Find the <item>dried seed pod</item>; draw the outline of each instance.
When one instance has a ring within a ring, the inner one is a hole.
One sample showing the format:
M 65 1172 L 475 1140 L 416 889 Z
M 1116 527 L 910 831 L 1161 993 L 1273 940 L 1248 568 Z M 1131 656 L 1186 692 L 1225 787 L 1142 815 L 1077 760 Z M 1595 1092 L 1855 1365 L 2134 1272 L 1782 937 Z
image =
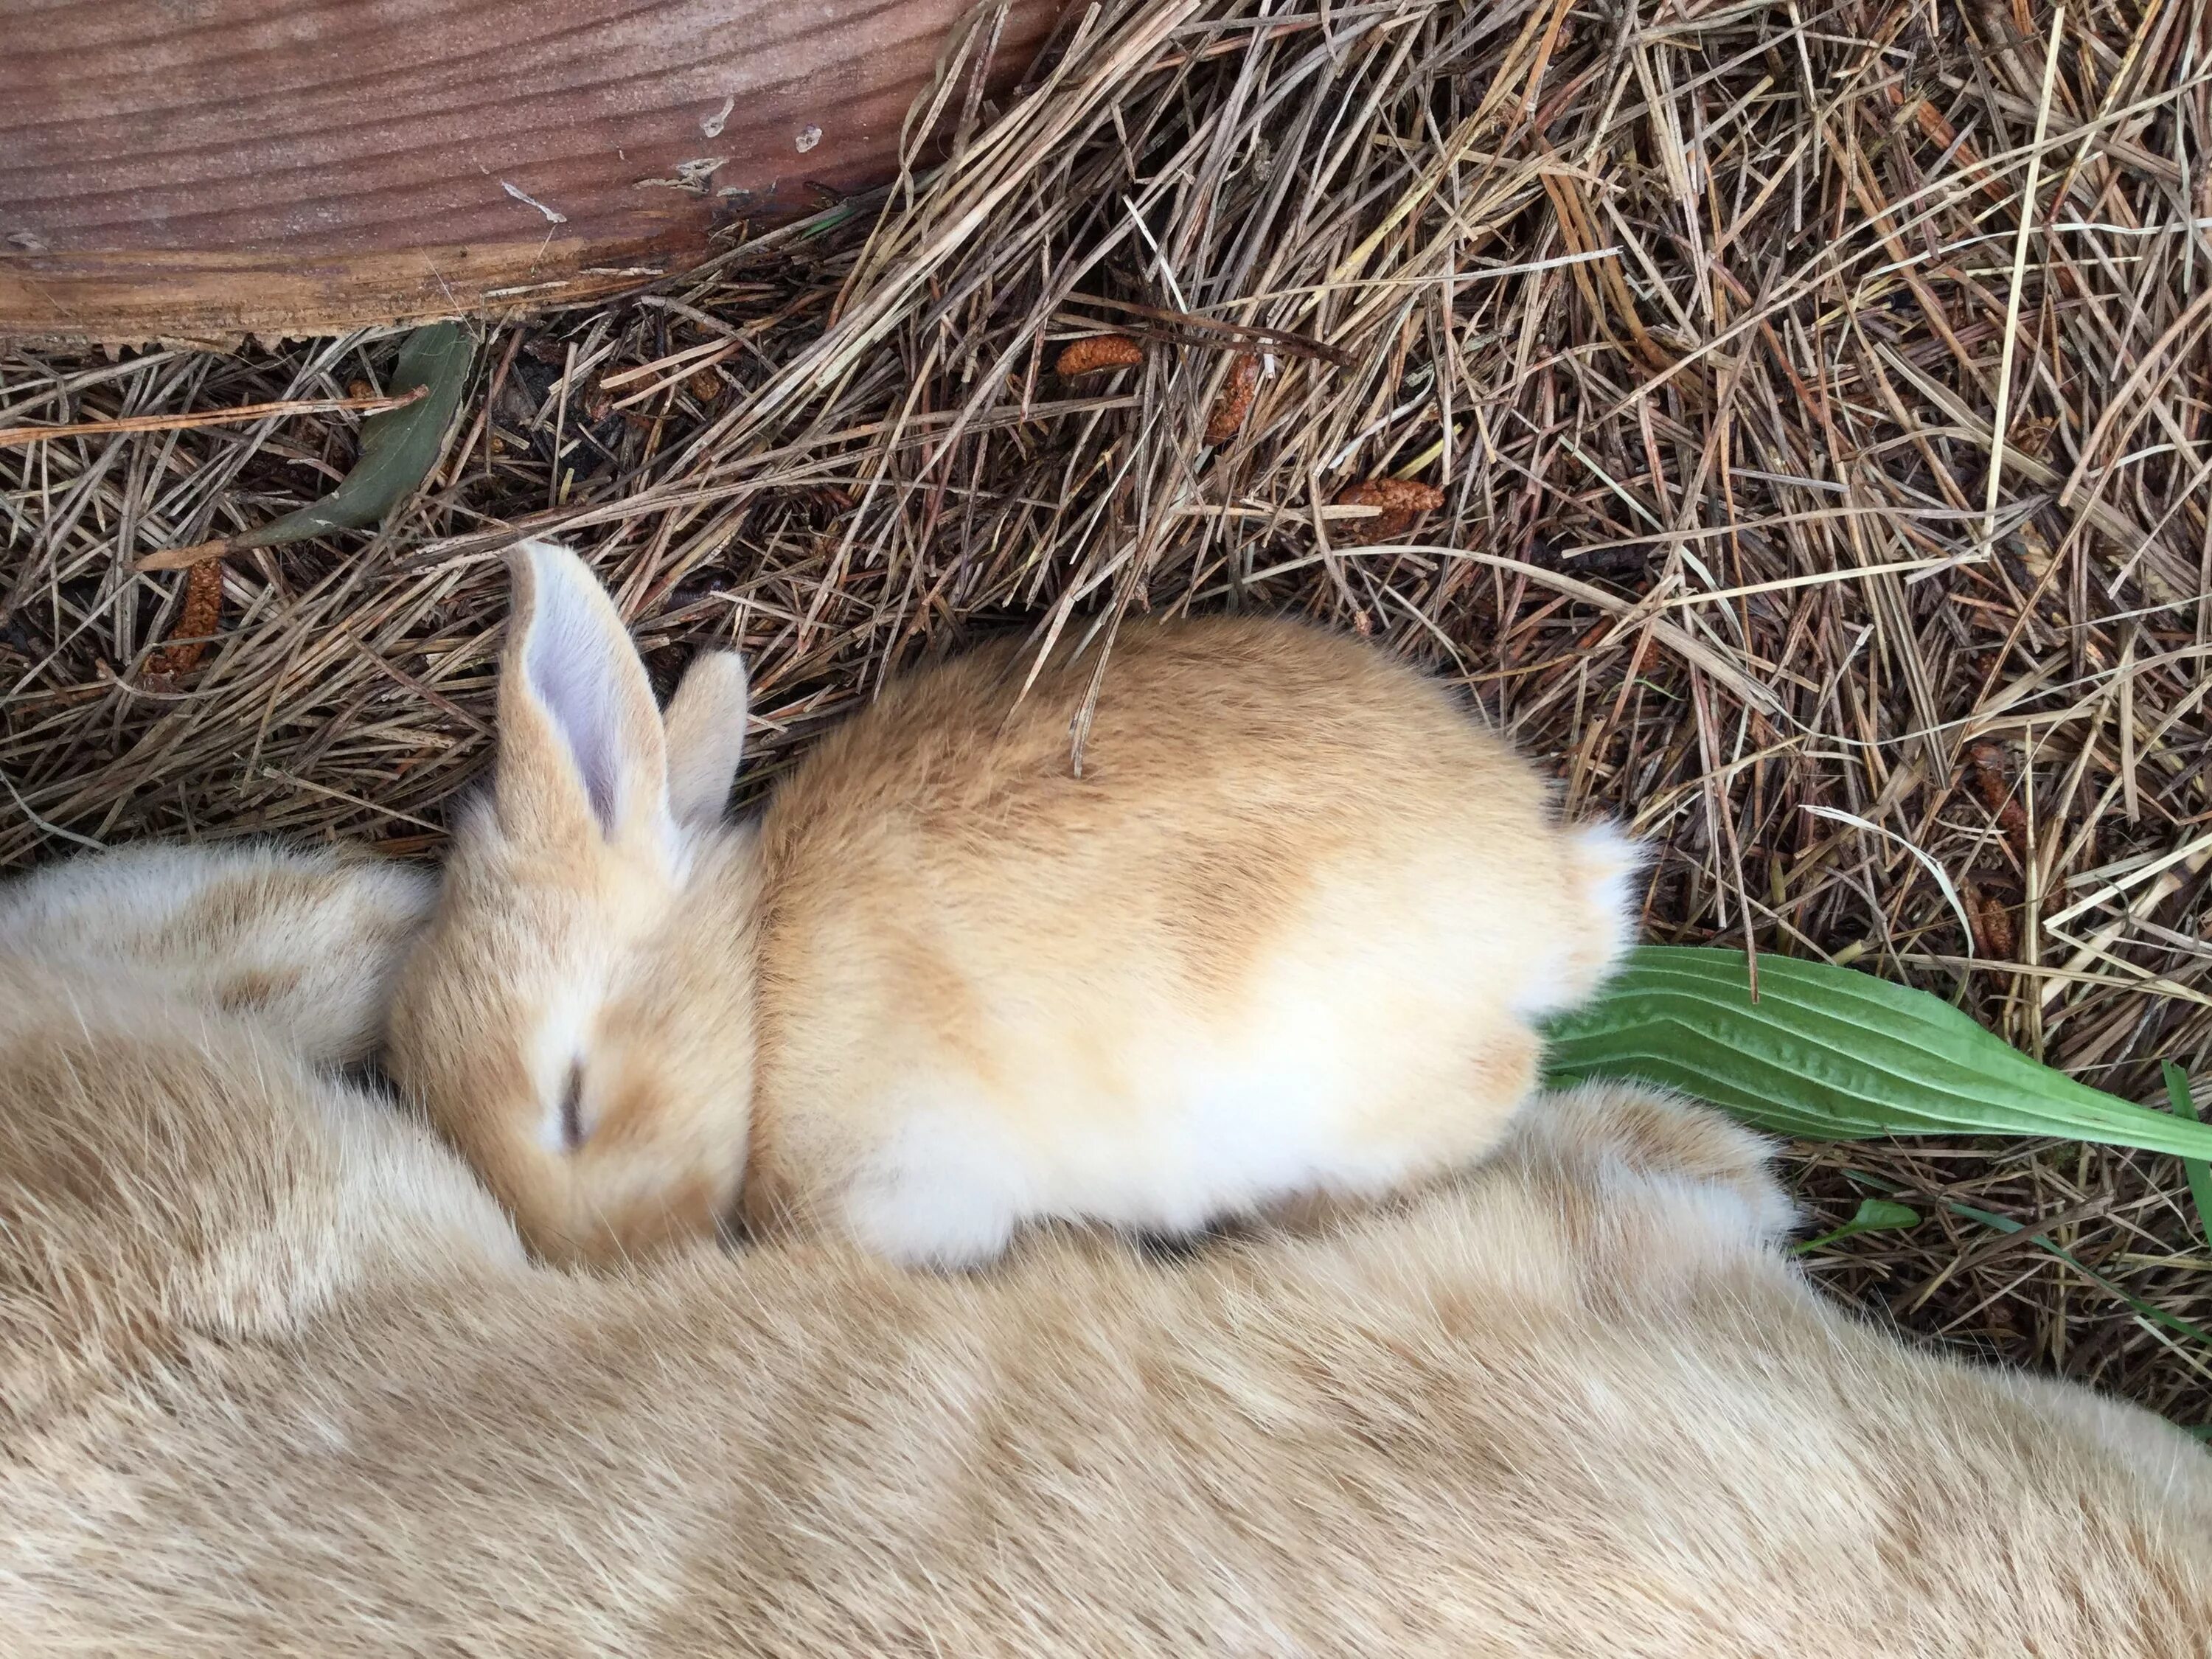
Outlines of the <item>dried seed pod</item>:
M 1072 379 L 1109 369 L 1133 366 L 1144 361 L 1144 348 L 1134 339 L 1124 334 L 1103 334 L 1072 341 L 1061 350 L 1055 362 L 1055 372 L 1061 379 Z
M 1335 505 L 1370 507 L 1382 509 L 1374 518 L 1334 522 L 1330 529 L 1330 538 L 1340 545 L 1364 545 L 1398 540 L 1408 532 L 1422 515 L 1443 507 L 1444 495 L 1434 487 L 1410 480 L 1387 477 L 1358 482 L 1339 491 L 1334 499 Z
M 1972 929 L 1977 953 L 1986 959 L 2007 963 L 2014 959 L 2018 942 L 2011 910 L 1997 895 L 1978 884 L 1969 882 L 1966 889 L 1968 915 Z
M 2002 744 L 1984 738 L 1968 744 L 1964 780 L 1983 804 L 2016 853 L 2025 857 L 2027 822 L 2024 808 L 2014 790 L 2009 760 Z
M 1209 412 L 1203 438 L 1207 446 L 1219 446 L 1231 441 L 1241 428 L 1253 403 L 1261 369 L 1261 359 L 1254 354 L 1240 353 L 1232 359 L 1227 379 Z
M 204 653 L 208 637 L 216 632 L 221 621 L 222 565 L 219 559 L 210 559 L 191 565 L 186 580 L 185 599 L 177 625 L 171 630 L 171 637 L 179 642 L 163 646 L 149 661 L 148 672 L 165 676 L 182 675 L 196 665 Z

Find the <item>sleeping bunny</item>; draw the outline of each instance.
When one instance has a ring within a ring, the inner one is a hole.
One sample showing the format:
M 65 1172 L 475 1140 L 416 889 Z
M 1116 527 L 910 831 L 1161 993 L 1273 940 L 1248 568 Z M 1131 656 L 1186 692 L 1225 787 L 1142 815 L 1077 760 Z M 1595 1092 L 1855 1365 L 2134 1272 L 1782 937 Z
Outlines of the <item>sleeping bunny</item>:
M 515 606 L 498 690 L 499 754 L 490 795 L 461 821 L 433 929 L 402 976 L 389 1063 L 550 1259 L 606 1260 L 711 1231 L 737 1204 L 754 1228 L 836 1229 L 900 1261 L 957 1267 L 991 1259 L 1024 1221 L 1062 1217 L 1172 1233 L 1304 1194 L 1370 1194 L 1485 1152 L 1536 1080 L 1539 1018 L 1588 995 L 1628 940 L 1636 852 L 1611 825 L 1559 826 L 1535 770 L 1458 708 L 1442 686 L 1360 641 L 1285 619 L 1225 618 L 1123 627 L 1106 665 L 1078 770 L 1069 731 L 1100 670 L 1093 650 L 1060 648 L 1040 668 L 1010 639 L 904 678 L 813 748 L 754 824 L 723 819 L 746 720 L 746 677 L 732 654 L 696 661 L 663 716 L 615 606 L 576 556 L 538 541 L 513 555 Z

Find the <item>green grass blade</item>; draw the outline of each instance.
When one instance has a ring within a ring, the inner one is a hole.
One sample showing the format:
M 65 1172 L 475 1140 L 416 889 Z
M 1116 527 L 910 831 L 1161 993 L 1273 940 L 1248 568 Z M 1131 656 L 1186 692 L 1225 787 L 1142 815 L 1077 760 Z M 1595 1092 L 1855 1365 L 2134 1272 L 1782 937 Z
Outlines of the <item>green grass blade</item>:
M 1794 1246 L 1791 1254 L 1804 1255 L 1868 1231 L 1905 1229 L 1917 1224 L 1922 1217 L 1914 1209 L 1893 1200 L 1870 1198 L 1863 1200 L 1850 1219 L 1835 1230 Z
M 2212 1332 L 2140 1298 L 2090 1267 L 2064 1249 L 2038 1234 L 2026 1242 L 2058 1260 L 2126 1304 L 2140 1316 L 2199 1342 L 2212 1346 Z M 1945 1205 L 1948 1211 L 2008 1235 L 2026 1231 L 2023 1223 L 1954 1200 Z
M 2183 1158 L 2183 1166 L 2198 1216 L 2200 1232 L 2212 1243 L 2212 1166 L 2203 1158 Z M 2169 1060 L 2161 1062 L 2162 1074 L 2174 1113 L 2193 1121 L 2199 1120 L 2185 1071 Z
M 2212 1346 L 2212 1332 L 2141 1298 L 2087 1266 L 2071 1253 L 2039 1234 L 2025 1241 L 2061 1261 L 2130 1307 L 2138 1315 L 2190 1339 Z M 1997 1213 L 1954 1200 L 1940 1200 L 1946 1211 L 2010 1236 L 2028 1231 L 2024 1224 Z M 1892 1194 L 1905 1189 L 1859 1171 L 1853 1171 L 1850 1179 Z M 2212 1434 L 2212 1425 L 2188 1431 L 2199 1435 Z
M 1759 1001 L 1752 1002 L 1743 955 L 1711 947 L 1642 946 L 1594 1002 L 1554 1023 L 1548 1034 L 1547 1081 L 1556 1085 L 1596 1078 L 1641 1078 L 1706 1099 L 1778 1133 L 1845 1140 L 1887 1134 L 1977 1134 L 2077 1139 L 2212 1159 L 2212 1126 L 2139 1106 L 2080 1084 L 2020 1053 L 1941 999 L 1851 969 L 1772 956 L 1760 958 Z

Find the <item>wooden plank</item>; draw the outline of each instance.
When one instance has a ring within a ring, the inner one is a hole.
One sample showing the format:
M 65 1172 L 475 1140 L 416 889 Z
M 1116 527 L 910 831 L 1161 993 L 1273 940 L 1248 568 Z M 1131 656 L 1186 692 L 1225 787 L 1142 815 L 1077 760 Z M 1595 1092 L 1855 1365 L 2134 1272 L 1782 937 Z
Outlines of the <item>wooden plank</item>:
M 465 310 L 514 310 L 589 298 L 698 261 L 716 229 L 791 218 L 892 175 L 902 123 L 969 0 L 0 0 L 0 337 L 88 343 L 210 343 L 316 333 Z M 1025 71 L 1055 17 L 1056 0 L 1014 0 L 992 70 L 1000 89 Z

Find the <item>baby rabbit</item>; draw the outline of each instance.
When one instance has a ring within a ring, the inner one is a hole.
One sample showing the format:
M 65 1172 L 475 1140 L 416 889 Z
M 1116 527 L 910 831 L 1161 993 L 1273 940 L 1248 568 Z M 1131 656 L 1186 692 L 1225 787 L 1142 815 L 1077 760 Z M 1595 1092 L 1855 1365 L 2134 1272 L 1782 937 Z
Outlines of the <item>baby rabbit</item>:
M 745 677 L 731 654 L 697 660 L 662 716 L 617 611 L 574 555 L 538 541 L 513 556 L 515 607 L 499 687 L 500 751 L 490 798 L 460 822 L 434 927 L 401 978 L 387 1061 L 551 1260 L 609 1259 L 709 1231 L 738 1198 L 754 1226 L 836 1227 L 898 1261 L 963 1266 L 994 1257 L 1024 1219 L 1073 1217 L 1170 1232 L 1315 1189 L 1368 1194 L 1486 1150 L 1536 1079 L 1535 1018 L 1586 996 L 1626 943 L 1636 853 L 1609 824 L 1559 829 L 1533 769 L 1458 710 L 1442 687 L 1354 640 L 1280 619 L 1126 625 L 1109 661 L 1079 772 L 1070 767 L 1070 726 L 1097 670 L 1092 653 L 1062 649 L 1025 686 L 1030 659 L 1007 639 L 901 680 L 813 749 L 752 827 L 722 820 L 745 720 Z
M 1624 1088 L 1587 1089 L 1519 1115 L 1483 1165 L 1296 1239 L 1259 1230 L 1165 1268 L 1110 1237 L 1038 1229 L 988 1276 L 912 1275 L 836 1237 L 728 1255 L 702 1247 L 616 1278 L 532 1266 L 503 1213 L 428 1128 L 311 1068 L 275 1023 L 219 1006 L 223 968 L 178 979 L 0 950 L 0 1627 L 9 1659 L 96 1653 L 853 1656 L 1629 1656 L 1632 1659 L 1930 1659 L 2023 1654 L 2203 1659 L 2212 1637 L 2212 1459 L 2171 1425 L 2082 1390 L 1917 1353 L 1826 1304 L 1773 1244 L 1788 1213 L 1753 1138 L 1705 1109 Z M 367 963 L 389 935 L 356 924 L 377 908 L 333 896 L 334 926 L 289 935 Z

